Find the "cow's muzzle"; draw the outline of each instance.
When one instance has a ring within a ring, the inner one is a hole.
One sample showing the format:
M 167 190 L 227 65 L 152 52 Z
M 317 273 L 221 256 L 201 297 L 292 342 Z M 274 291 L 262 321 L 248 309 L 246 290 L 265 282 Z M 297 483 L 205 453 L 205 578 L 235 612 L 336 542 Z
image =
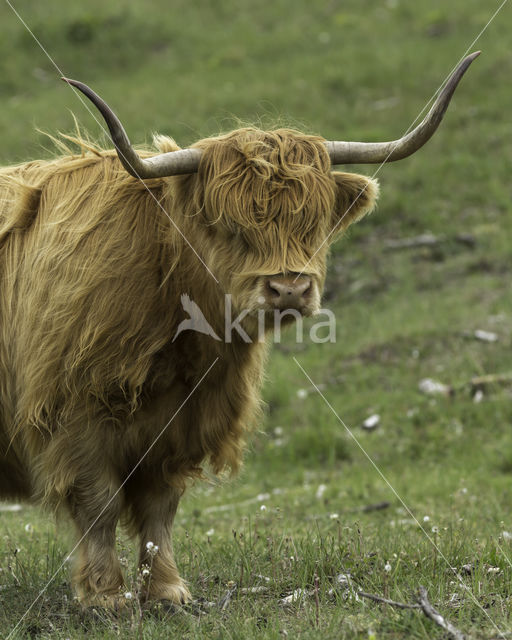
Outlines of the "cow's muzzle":
M 265 301 L 274 308 L 279 310 L 294 309 L 302 312 L 307 307 L 311 300 L 313 287 L 311 277 L 304 275 L 290 274 L 284 275 L 280 274 L 267 277 L 264 283 L 264 293 Z

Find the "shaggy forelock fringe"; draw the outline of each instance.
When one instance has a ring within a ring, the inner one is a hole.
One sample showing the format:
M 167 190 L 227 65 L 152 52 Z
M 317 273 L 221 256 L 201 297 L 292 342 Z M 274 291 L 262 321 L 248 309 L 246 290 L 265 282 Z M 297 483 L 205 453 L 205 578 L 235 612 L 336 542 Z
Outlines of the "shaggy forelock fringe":
M 203 188 L 195 192 L 196 210 L 201 211 L 209 224 L 221 224 L 232 233 L 240 235 L 253 252 L 254 262 L 258 262 L 274 272 L 286 270 L 285 266 L 295 262 L 299 266 L 305 264 L 329 229 L 329 222 L 334 203 L 335 187 L 330 171 L 330 161 L 323 138 L 304 134 L 290 129 L 263 131 L 250 126 L 227 134 L 199 142 L 196 146 L 204 150 L 198 176 Z

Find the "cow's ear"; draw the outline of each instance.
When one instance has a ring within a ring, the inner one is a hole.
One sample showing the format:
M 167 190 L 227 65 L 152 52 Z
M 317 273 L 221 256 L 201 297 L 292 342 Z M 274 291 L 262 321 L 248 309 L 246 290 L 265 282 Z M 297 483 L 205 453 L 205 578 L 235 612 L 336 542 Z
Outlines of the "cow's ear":
M 379 186 L 377 181 L 362 175 L 339 172 L 331 172 L 336 184 L 336 197 L 333 215 L 334 216 L 333 225 L 336 229 L 336 232 L 345 230 L 351 224 L 360 220 L 363 216 L 372 211 L 376 204 L 379 192 Z

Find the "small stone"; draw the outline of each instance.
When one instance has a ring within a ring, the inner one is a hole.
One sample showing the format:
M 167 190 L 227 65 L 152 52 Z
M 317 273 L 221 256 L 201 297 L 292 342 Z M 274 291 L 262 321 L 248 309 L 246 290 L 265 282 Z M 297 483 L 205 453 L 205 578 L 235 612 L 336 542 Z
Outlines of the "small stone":
M 380 422 L 380 415 L 377 414 L 373 414 L 364 420 L 362 427 L 366 430 L 370 431 L 373 430 L 379 426 Z
M 431 378 L 425 378 L 420 381 L 418 386 L 420 391 L 426 394 L 433 395 L 450 395 L 451 389 L 449 386 Z
M 484 397 L 484 394 L 482 390 L 481 389 L 477 389 L 473 397 L 473 402 L 476 403 L 481 403 Z
M 483 330 L 475 330 L 474 333 L 474 337 L 479 340 L 481 341 L 488 342 L 494 342 L 498 341 L 498 336 L 496 333 Z
M 283 598 L 279 601 L 281 605 L 287 605 L 295 603 L 301 600 L 309 594 L 305 589 L 297 589 L 291 594 Z

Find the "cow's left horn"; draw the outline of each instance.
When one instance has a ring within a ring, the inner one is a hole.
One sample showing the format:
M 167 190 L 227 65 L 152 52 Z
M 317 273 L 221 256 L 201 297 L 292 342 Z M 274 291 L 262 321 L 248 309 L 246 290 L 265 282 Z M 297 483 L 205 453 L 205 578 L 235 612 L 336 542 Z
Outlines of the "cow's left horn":
M 396 161 L 404 158 L 414 153 L 426 143 L 434 133 L 439 125 L 447 108 L 451 98 L 460 80 L 469 66 L 480 53 L 480 51 L 471 54 L 464 58 L 451 75 L 428 114 L 416 128 L 401 138 L 393 141 L 373 143 L 334 141 L 325 143 L 333 165 L 334 164 L 379 163 Z
M 98 109 L 105 120 L 109 130 L 120 160 L 125 169 L 134 177 L 142 179 L 147 179 L 198 172 L 201 151 L 197 149 L 185 149 L 161 154 L 144 159 L 140 158 L 133 148 L 121 123 L 115 114 L 110 108 L 95 92 L 82 82 L 65 78 L 61 79 L 77 88 L 89 98 Z

